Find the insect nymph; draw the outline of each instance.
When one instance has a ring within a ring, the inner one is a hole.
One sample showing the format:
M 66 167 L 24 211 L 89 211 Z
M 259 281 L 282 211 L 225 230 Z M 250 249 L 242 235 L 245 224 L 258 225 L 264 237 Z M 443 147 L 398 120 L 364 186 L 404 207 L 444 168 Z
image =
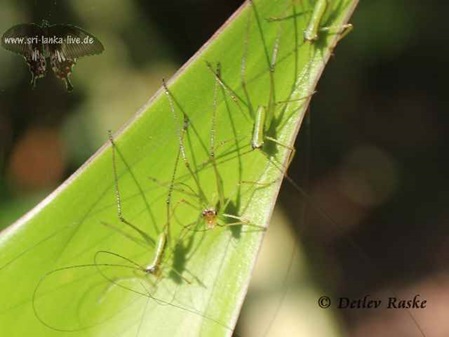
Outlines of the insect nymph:
M 50 57 L 50 63 L 53 71 L 58 78 L 64 80 L 67 90 L 71 91 L 73 88 L 69 78 L 73 67 L 76 63 L 77 58 L 90 55 L 99 54 L 103 52 L 104 48 L 101 42 L 91 34 L 80 28 L 72 25 L 62 24 L 50 25 L 47 21 L 43 20 L 41 25 L 33 24 L 21 24 L 13 26 L 4 33 L 1 41 L 3 48 L 23 56 L 28 64 L 32 76 L 31 81 L 32 87 L 35 88 L 37 79 L 44 77 L 47 70 L 47 63 L 46 59 Z

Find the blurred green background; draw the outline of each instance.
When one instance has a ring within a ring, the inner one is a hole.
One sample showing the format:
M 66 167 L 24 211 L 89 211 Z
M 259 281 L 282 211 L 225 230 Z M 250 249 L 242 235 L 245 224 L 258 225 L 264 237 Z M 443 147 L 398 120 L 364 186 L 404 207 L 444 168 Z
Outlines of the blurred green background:
M 337 48 L 320 82 L 310 108 L 309 123 L 303 126 L 296 145 L 297 152 L 288 174 L 308 193 L 306 197 L 286 181 L 281 192 L 280 201 L 267 240 L 238 329 L 240 336 L 259 336 L 265 333 L 269 336 L 319 336 L 318 330 L 324 328 L 312 317 L 310 304 L 321 295 L 360 297 L 367 295 L 384 300 L 393 293 L 408 300 L 418 293 L 429 302 L 427 309 L 411 311 L 426 336 L 449 336 L 449 321 L 445 319 L 449 297 L 449 243 L 448 216 L 449 187 L 447 155 L 449 127 L 446 87 L 448 27 L 444 25 L 449 6 L 445 1 L 379 1 L 361 1 L 351 21 L 356 28 Z M 49 71 L 46 77 L 38 81 L 36 90 L 31 90 L 28 68 L 21 56 L 0 49 L 0 227 L 6 227 L 26 212 L 67 178 L 106 141 L 108 129 L 116 130 L 145 103 L 159 87 L 162 78 L 169 78 L 220 26 L 243 1 L 229 0 L 178 0 L 169 2 L 120 0 L 24 1 L 2 0 L 0 4 L 0 28 L 1 34 L 14 24 L 32 22 L 69 23 L 82 27 L 100 39 L 106 48 L 102 55 L 82 58 L 74 68 L 72 79 L 75 91 L 67 93 L 63 84 Z M 344 336 L 423 336 L 406 310 L 334 310 Z M 305 317 L 313 322 L 306 327 L 299 323 Z M 307 307 L 300 303 L 304 297 L 312 298 Z

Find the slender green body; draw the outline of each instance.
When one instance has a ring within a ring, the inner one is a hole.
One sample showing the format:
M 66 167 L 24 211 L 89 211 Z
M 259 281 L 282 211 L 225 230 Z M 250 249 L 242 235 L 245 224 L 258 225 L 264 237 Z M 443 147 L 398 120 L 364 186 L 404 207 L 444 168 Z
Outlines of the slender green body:
M 251 142 L 252 149 L 261 149 L 264 143 L 265 133 L 265 126 L 267 114 L 266 108 L 262 106 L 259 106 L 256 112 L 254 125 L 253 129 L 253 133 L 252 137 Z
M 177 164 L 180 154 L 178 152 L 170 186 L 167 198 L 167 222 L 164 227 L 163 231 L 159 234 L 156 245 L 153 261 L 144 269 L 146 273 L 152 274 L 156 276 L 160 276 L 160 269 L 166 249 L 167 243 L 169 237 L 170 223 L 170 214 L 171 196 L 173 189 L 174 180 L 176 175 L 177 168 Z M 153 242 L 147 234 L 127 220 L 125 218 L 122 213 L 122 209 L 121 196 L 118 183 L 116 163 L 116 146 L 111 132 L 109 130 L 109 138 L 112 150 L 112 158 L 114 177 L 115 195 L 116 197 L 118 217 L 120 221 L 140 234 L 146 242 Z
M 317 0 L 313 10 L 311 18 L 307 27 L 304 32 L 304 40 L 311 42 L 318 40 L 318 30 L 319 32 L 321 22 L 328 5 L 328 0 Z
M 254 117 L 254 123 L 251 141 L 251 145 L 252 149 L 262 149 L 265 140 L 268 139 L 282 146 L 294 151 L 294 149 L 281 143 L 265 134 L 274 118 L 276 101 L 274 95 L 274 75 L 273 75 L 276 63 L 276 59 L 278 48 L 278 41 L 276 41 L 273 50 L 272 59 L 268 58 L 268 62 L 270 74 L 270 79 L 271 83 L 269 101 L 267 106 L 259 106 Z M 329 4 L 329 0 L 316 0 L 309 22 L 304 32 L 304 41 L 312 43 L 318 40 L 319 33 L 325 31 L 337 30 L 337 34 L 340 34 L 340 38 L 342 38 L 351 31 L 353 25 L 349 24 L 338 26 L 322 27 L 322 22 Z M 308 95 L 300 99 L 305 99 L 311 96 Z
M 150 264 L 145 268 L 145 272 L 152 274 L 157 276 L 160 272 L 160 268 L 167 244 L 167 235 L 166 231 L 165 231 L 160 234 L 159 235 L 155 252 L 154 258 L 151 264 Z

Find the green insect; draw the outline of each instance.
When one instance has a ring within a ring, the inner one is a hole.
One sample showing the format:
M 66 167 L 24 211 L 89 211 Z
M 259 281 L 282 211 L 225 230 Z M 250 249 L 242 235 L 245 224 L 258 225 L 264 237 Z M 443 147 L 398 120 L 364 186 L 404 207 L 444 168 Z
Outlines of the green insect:
M 339 35 L 340 33 L 340 39 L 344 38 L 353 28 L 352 24 L 345 24 L 340 26 L 336 26 L 322 27 L 322 22 L 327 9 L 329 5 L 329 0 L 317 0 L 313 9 L 311 17 L 309 22 L 304 32 L 304 40 L 311 43 L 316 42 L 319 38 L 319 33 L 322 32 L 336 30 Z
M 201 220 L 204 224 L 204 230 L 211 230 L 218 226 L 221 227 L 243 225 L 261 227 L 253 224 L 248 220 L 236 215 L 230 214 L 225 211 L 231 202 L 225 195 L 222 176 L 219 171 L 218 164 L 216 160 L 216 122 L 217 84 L 214 89 L 214 106 L 212 110 L 211 126 L 209 140 L 208 161 L 212 166 L 215 184 L 215 192 L 218 197 L 218 201 L 213 200 L 213 198 L 208 198 L 206 192 L 201 184 L 197 174 L 192 167 L 188 156 L 188 152 L 185 145 L 185 135 L 187 131 L 187 126 L 190 122 L 188 117 L 184 111 L 182 111 L 183 119 L 183 127 L 178 131 L 179 149 L 182 160 L 194 183 L 194 193 L 198 199 L 201 206 L 200 213 Z M 176 102 L 171 92 L 164 82 L 165 93 L 168 99 L 171 111 L 176 122 L 179 118 L 175 109 Z M 183 203 L 188 204 L 193 207 L 199 207 L 186 200 L 182 200 Z M 197 222 L 185 226 L 186 229 L 198 223 Z
M 277 64 L 280 34 L 279 33 L 272 46 L 271 55 L 268 51 L 267 39 L 263 34 L 262 22 L 257 9 L 253 1 L 250 1 L 253 13 L 258 29 L 259 35 L 265 49 L 265 61 L 269 78 L 269 91 L 267 104 L 262 105 L 258 105 L 256 110 L 251 104 L 250 96 L 247 90 L 247 85 L 245 75 L 246 66 L 248 62 L 247 47 L 248 42 L 246 37 L 245 44 L 244 53 L 241 64 L 242 74 L 242 87 L 244 91 L 245 100 L 226 84 L 224 80 L 215 74 L 218 82 L 224 87 L 226 92 L 232 96 L 234 101 L 238 101 L 247 105 L 253 124 L 250 142 L 250 145 L 253 150 L 263 150 L 266 141 L 270 141 L 291 151 L 290 160 L 293 156 L 296 149 L 281 142 L 274 137 L 270 136 L 270 130 L 272 133 L 280 122 L 276 111 L 281 105 L 285 105 L 291 103 L 301 103 L 306 104 L 315 92 L 310 93 L 295 99 L 288 98 L 282 101 L 276 101 L 275 78 L 275 71 Z M 329 0 L 318 0 L 314 5 L 311 16 L 303 33 L 304 42 L 312 44 L 318 40 L 321 32 L 336 30 L 342 39 L 352 29 L 352 25 L 348 24 L 339 26 L 322 27 L 323 20 L 329 4 Z M 295 10 L 293 15 L 279 18 L 268 18 L 267 21 L 282 21 L 286 20 L 297 19 L 298 15 Z M 295 86 L 300 84 L 305 74 L 298 75 Z M 294 109 L 298 110 L 303 106 L 301 104 Z M 295 53 L 300 46 L 296 44 Z M 210 64 L 208 69 L 212 70 Z M 304 70 L 309 66 L 306 64 Z
M 166 199 L 166 221 L 155 243 L 155 248 L 153 258 L 151 263 L 144 267 L 138 268 L 148 274 L 152 274 L 158 279 L 161 275 L 161 266 L 166 255 L 168 242 L 170 236 L 171 218 L 172 217 L 171 210 L 172 198 L 180 154 L 179 150 L 175 159 L 175 163 Z M 109 139 L 112 151 L 112 158 L 114 177 L 115 194 L 117 207 L 117 215 L 120 222 L 128 226 L 138 234 L 144 242 L 150 244 L 154 242 L 154 239 L 151 239 L 146 233 L 126 219 L 123 215 L 122 208 L 121 196 L 118 182 L 118 178 L 116 164 L 116 145 L 110 131 L 109 133 Z

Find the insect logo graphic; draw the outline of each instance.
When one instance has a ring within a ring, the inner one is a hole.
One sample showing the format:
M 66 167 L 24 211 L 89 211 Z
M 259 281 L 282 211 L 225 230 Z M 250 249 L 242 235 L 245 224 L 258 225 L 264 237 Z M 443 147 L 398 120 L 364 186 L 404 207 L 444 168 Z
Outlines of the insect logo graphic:
M 37 79 L 44 77 L 47 70 L 47 63 L 46 59 L 50 57 L 50 62 L 52 69 L 56 76 L 64 81 L 68 91 L 72 91 L 73 87 L 69 78 L 73 67 L 76 63 L 77 58 L 90 55 L 101 54 L 104 49 L 103 45 L 98 39 L 88 32 L 76 26 L 64 24 L 60 24 L 50 25 L 47 21 L 43 20 L 41 25 L 33 24 L 21 24 L 13 26 L 4 33 L 1 41 L 3 48 L 23 56 L 28 64 L 31 74 L 31 85 L 35 89 Z

